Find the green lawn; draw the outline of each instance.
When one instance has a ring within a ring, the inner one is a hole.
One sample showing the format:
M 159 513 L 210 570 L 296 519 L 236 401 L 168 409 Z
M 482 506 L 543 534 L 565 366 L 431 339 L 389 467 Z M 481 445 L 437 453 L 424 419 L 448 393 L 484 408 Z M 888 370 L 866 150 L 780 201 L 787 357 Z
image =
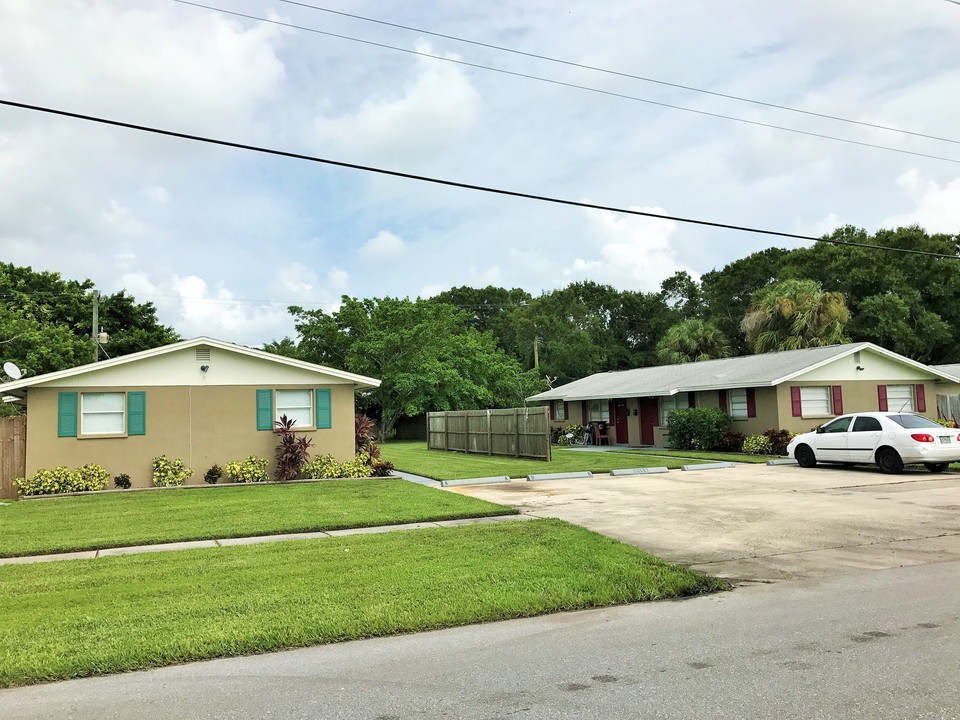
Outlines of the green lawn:
M 18 556 L 168 542 L 341 529 L 516 513 L 511 508 L 422 486 L 398 479 L 340 480 L 288 485 L 242 485 L 213 489 L 179 489 L 148 492 L 82 496 L 16 502 L 0 506 L 0 525 L 3 541 L 0 545 L 0 557 Z
M 690 595 L 723 589 L 725 585 L 559 519 L 529 521 L 288 542 L 0 567 L 0 606 L 4 611 L 0 642 L 0 687 L 13 686 L 369 637 L 403 633 L 591 607 Z
M 394 463 L 396 469 L 439 480 L 449 480 L 496 476 L 524 477 L 530 474 L 581 471 L 607 473 L 614 469 L 660 466 L 678 468 L 685 464 L 689 464 L 688 460 L 661 457 L 649 458 L 630 453 L 610 452 L 590 452 L 554 447 L 552 461 L 548 462 L 433 450 L 428 450 L 425 441 L 394 441 L 382 446 L 383 458 Z
M 631 449 L 617 450 L 617 452 L 644 455 L 653 457 L 687 459 L 706 461 L 727 462 L 736 462 L 758 464 L 765 464 L 768 460 L 781 458 L 780 456 L 766 455 L 752 455 L 743 453 L 711 452 L 662 449 L 639 449 Z

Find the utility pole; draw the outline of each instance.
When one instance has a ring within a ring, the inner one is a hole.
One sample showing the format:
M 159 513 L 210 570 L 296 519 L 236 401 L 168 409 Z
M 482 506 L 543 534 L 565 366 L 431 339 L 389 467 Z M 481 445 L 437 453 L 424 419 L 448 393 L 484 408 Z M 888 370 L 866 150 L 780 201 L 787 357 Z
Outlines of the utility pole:
M 93 362 L 97 362 L 99 358 L 98 331 L 98 321 L 100 292 L 97 290 L 93 290 L 92 324 L 92 329 L 91 336 L 93 343 L 93 354 L 94 352 Z

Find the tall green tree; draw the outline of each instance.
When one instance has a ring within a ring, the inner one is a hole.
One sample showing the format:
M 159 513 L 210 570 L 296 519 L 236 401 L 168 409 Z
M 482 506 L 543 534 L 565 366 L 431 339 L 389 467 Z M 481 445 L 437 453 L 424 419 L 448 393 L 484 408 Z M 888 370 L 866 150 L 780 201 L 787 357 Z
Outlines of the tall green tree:
M 893 248 L 958 256 L 958 235 L 929 234 L 917 226 L 878 231 L 874 234 L 848 225 L 836 230 L 826 239 L 859 244 L 854 246 L 819 242 L 809 248 L 796 249 L 786 258 L 782 268 L 784 277 L 809 278 L 818 281 L 826 291 L 841 292 L 845 295 L 852 318 L 848 329 L 851 339 L 871 341 L 921 362 L 943 363 L 960 361 L 960 264 L 960 260 L 889 251 L 881 248 Z
M 69 368 L 92 361 L 93 349 L 91 321 L 94 283 L 88 279 L 81 281 L 65 279 L 57 272 L 40 271 L 0 262 L 0 355 L 4 361 L 12 361 L 34 375 Z M 117 293 L 100 296 L 99 325 L 112 337 L 106 350 L 114 357 L 170 343 L 180 339 L 174 330 L 159 323 L 152 303 L 137 303 L 135 299 L 122 290 Z
M 741 329 L 741 324 L 755 293 L 759 290 L 782 279 L 782 267 L 790 251 L 778 248 L 770 248 L 735 261 L 718 270 L 714 270 L 703 275 L 701 279 L 701 295 L 705 306 L 704 317 L 717 326 L 730 341 L 733 354 L 738 356 L 752 352 Z
M 761 353 L 831 345 L 849 341 L 844 331 L 850 317 L 843 294 L 838 292 L 825 292 L 818 283 L 812 280 L 785 280 L 757 291 L 741 325 L 748 343 L 755 353 Z
M 730 345 L 726 338 L 716 326 L 702 319 L 692 318 L 680 322 L 670 328 L 657 345 L 657 358 L 663 364 L 675 364 L 708 360 L 729 357 L 731 353 Z
M 536 372 L 522 370 L 518 362 L 500 349 L 492 335 L 468 327 L 469 315 L 450 305 L 433 301 L 386 298 L 360 300 L 343 296 L 341 307 L 334 313 L 291 307 L 299 339 L 294 354 L 301 359 L 342 368 L 380 379 L 382 386 L 366 393 L 359 403 L 379 416 L 381 437 L 389 437 L 399 417 L 418 415 L 428 411 L 502 407 L 520 405 L 526 397 L 543 389 L 545 385 Z M 292 342 L 282 341 L 265 346 L 269 350 L 292 353 Z

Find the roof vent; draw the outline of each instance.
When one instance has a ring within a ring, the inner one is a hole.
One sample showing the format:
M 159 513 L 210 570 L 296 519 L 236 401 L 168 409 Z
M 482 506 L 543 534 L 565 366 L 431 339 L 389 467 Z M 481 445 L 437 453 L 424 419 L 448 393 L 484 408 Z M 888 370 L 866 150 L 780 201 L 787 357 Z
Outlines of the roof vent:
M 196 348 L 195 353 L 195 360 L 198 362 L 209 362 L 211 358 L 211 353 L 210 348 Z

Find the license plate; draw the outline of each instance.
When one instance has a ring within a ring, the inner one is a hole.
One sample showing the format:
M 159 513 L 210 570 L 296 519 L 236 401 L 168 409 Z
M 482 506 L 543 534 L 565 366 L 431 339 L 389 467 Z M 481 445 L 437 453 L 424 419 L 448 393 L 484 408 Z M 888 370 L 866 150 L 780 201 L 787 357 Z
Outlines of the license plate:
M 939 441 L 944 444 L 948 444 L 952 441 L 950 436 L 939 436 Z

